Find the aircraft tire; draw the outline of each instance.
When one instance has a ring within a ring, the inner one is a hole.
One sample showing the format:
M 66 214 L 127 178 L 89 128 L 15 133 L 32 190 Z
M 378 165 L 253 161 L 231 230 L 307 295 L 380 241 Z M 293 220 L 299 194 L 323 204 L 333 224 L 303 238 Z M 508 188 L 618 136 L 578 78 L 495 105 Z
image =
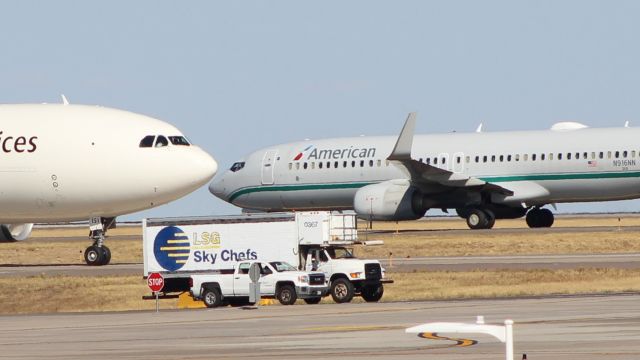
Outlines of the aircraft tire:
M 487 216 L 487 224 L 485 228 L 487 229 L 491 229 L 495 225 L 496 217 L 494 213 L 490 210 L 486 209 L 484 210 L 483 210 Z
M 488 214 L 482 210 L 475 208 L 477 209 L 471 209 L 468 214 L 466 221 L 469 228 L 472 229 L 486 229 L 489 224 Z
M 540 208 L 538 217 L 539 215 L 540 222 L 539 227 L 543 227 L 548 228 L 552 226 L 554 222 L 554 216 L 552 212 L 548 209 L 541 209 Z
M 99 265 L 107 265 L 110 263 L 111 257 L 111 252 L 109 248 L 103 245 L 102 248 L 104 255 L 103 262 Z
M 105 252 L 102 248 L 95 245 L 92 245 L 87 248 L 84 253 L 85 263 L 90 266 L 97 266 L 104 265 L 105 257 Z M 110 256 L 110 251 L 109 254 Z
M 540 210 L 536 208 L 534 208 L 529 211 L 526 215 L 526 221 L 527 225 L 531 228 L 537 228 L 541 226 L 539 226 L 540 220 Z

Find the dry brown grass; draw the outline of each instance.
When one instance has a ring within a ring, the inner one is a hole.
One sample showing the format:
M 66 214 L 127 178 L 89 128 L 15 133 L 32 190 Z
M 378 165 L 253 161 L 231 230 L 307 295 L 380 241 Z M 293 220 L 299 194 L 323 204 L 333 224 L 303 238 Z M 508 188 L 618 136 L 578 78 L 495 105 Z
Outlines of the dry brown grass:
M 563 294 L 605 293 L 628 291 L 640 292 L 640 270 L 610 269 L 577 269 L 571 270 L 493 271 L 389 273 L 396 283 L 385 285 L 385 294 L 382 301 L 395 301 L 503 297 Z M 147 310 L 155 309 L 155 302 L 142 300 L 141 296 L 150 294 L 145 282 L 140 276 L 101 276 L 97 277 L 47 276 L 36 276 L 23 278 L 0 278 L 0 286 L 3 290 L 0 294 L 0 314 L 103 311 Z M 178 307 L 178 300 L 161 300 L 161 309 L 173 309 Z M 324 298 L 323 303 L 331 303 L 331 297 Z M 355 298 L 356 303 L 363 300 Z
M 366 258 L 386 258 L 391 252 L 393 257 L 450 256 L 485 255 L 520 255 L 543 254 L 576 254 L 599 253 L 633 253 L 640 252 L 640 231 L 617 231 L 615 229 L 609 232 L 558 233 L 554 232 L 545 233 L 537 231 L 508 234 L 492 232 L 481 232 L 469 231 L 462 233 L 451 234 L 440 232 L 426 232 L 371 234 L 370 239 L 384 240 L 384 246 L 358 246 L 355 251 L 358 256 Z

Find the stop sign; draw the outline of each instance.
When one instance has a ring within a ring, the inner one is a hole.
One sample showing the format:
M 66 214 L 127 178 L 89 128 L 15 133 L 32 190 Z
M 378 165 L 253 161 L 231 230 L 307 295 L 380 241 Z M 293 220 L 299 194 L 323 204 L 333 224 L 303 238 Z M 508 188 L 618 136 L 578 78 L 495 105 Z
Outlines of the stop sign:
M 152 273 L 148 276 L 147 281 L 148 285 L 152 292 L 158 292 L 162 290 L 164 286 L 164 279 L 161 273 Z

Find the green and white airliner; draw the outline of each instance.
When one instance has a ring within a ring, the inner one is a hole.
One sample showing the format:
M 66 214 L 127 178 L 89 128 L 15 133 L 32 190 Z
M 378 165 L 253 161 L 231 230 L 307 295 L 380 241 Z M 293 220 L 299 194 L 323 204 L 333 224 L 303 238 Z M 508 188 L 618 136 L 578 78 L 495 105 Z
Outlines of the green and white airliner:
M 453 133 L 430 135 L 414 135 L 415 113 L 411 113 L 398 137 L 390 136 L 335 138 L 297 142 L 272 146 L 254 152 L 234 164 L 210 184 L 210 191 L 216 196 L 241 208 L 268 211 L 314 210 L 325 209 L 346 210 L 353 209 L 361 218 L 373 220 L 407 220 L 422 218 L 428 209 L 455 209 L 472 229 L 492 228 L 496 219 L 525 217 L 529 227 L 550 227 L 554 220 L 553 212 L 543 206 L 557 203 L 607 201 L 640 198 L 640 129 L 627 127 L 613 128 L 590 128 L 580 123 L 566 122 L 556 124 L 549 130 L 538 131 Z

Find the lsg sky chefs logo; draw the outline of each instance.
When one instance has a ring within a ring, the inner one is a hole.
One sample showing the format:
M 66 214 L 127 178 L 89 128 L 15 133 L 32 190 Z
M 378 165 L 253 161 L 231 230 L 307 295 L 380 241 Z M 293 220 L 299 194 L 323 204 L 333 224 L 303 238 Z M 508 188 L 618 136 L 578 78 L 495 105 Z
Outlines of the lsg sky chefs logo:
M 189 259 L 191 252 L 191 244 L 189 238 L 180 228 L 174 226 L 170 226 L 162 229 L 156 236 L 154 242 L 154 254 L 157 261 L 163 268 L 169 271 L 176 271 L 183 267 Z

